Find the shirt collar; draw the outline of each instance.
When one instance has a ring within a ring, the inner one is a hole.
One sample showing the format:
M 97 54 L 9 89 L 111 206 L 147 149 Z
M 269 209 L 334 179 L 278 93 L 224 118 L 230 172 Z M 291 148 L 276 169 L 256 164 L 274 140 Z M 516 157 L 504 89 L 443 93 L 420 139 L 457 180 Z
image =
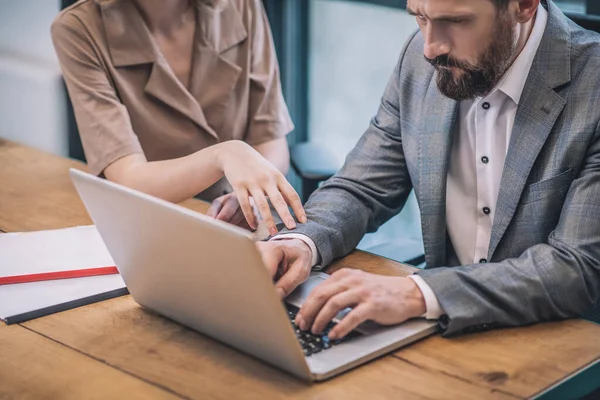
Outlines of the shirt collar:
M 548 13 L 541 3 L 537 10 L 533 29 L 524 48 L 508 70 L 500 82 L 497 88 L 512 99 L 518 105 L 526 83 L 530 70 L 544 34 L 548 19 Z

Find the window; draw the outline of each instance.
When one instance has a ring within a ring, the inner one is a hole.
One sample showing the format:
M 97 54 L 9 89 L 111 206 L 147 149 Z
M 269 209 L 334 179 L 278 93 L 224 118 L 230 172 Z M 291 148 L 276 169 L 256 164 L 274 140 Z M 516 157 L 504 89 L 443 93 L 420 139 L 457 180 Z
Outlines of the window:
M 385 86 L 407 37 L 416 27 L 414 20 L 405 14 L 406 0 L 264 0 L 272 24 L 283 77 L 285 95 L 298 128 L 296 133 L 290 137 L 290 144 L 308 140 L 320 143 L 332 150 L 340 164 L 362 134 L 376 111 Z M 403 212 L 385 225 L 374 235 L 368 236 L 361 243 L 361 248 L 402 261 L 399 254 L 385 250 L 386 243 L 400 236 L 419 241 L 421 237 L 418 209 L 415 199 L 411 197 Z M 555 0 L 556 4 L 570 17 L 585 28 L 600 31 L 600 0 Z M 298 189 L 298 181 L 292 181 Z
M 393 7 L 354 1 L 310 0 L 309 35 L 308 57 L 309 61 L 308 90 L 308 140 L 321 144 L 332 151 L 340 164 L 362 135 L 379 106 L 381 97 L 407 39 L 417 28 L 416 20 L 397 4 Z M 359 243 L 359 248 L 400 261 L 409 261 L 423 254 L 420 217 L 416 200 L 413 194 L 402 212 L 379 229 L 377 233 L 368 235 Z
M 585 14 L 586 12 L 586 0 L 559 0 L 554 2 L 566 12 L 572 13 Z

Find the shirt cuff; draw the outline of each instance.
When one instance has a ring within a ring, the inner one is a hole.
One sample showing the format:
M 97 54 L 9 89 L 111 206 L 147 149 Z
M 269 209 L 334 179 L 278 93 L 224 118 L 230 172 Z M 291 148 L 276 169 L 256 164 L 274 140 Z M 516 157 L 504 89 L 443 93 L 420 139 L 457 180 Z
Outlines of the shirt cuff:
M 279 234 L 271 238 L 269 241 L 279 240 L 296 239 L 301 240 L 308 245 L 310 249 L 312 254 L 312 258 L 311 265 L 313 269 L 318 270 L 322 268 L 319 264 L 320 258 L 315 244 L 313 240 L 309 237 L 307 235 L 295 233 L 282 233 L 284 234 Z
M 425 302 L 426 308 L 426 312 L 421 316 L 429 320 L 436 319 L 440 318 L 444 313 L 438 301 L 436 296 L 431 288 L 425 281 L 423 278 L 417 275 L 411 275 L 407 277 L 412 279 L 419 288 L 423 295 Z

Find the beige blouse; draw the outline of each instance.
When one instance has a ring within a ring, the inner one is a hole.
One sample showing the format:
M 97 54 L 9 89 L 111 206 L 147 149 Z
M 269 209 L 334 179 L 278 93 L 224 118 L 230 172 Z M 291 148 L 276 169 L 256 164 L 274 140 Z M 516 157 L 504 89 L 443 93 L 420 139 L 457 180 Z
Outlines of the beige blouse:
M 294 128 L 282 95 L 277 61 L 268 22 L 260 0 L 196 0 L 196 33 L 189 90 L 181 84 L 160 52 L 135 4 L 130 0 L 82 0 L 61 12 L 52 24 L 52 36 L 72 103 L 90 172 L 99 176 L 112 162 L 127 155 L 143 152 L 149 161 L 179 158 L 220 142 L 236 139 L 255 145 L 285 136 Z M 222 180 L 202 195 L 210 200 L 230 190 L 226 181 Z

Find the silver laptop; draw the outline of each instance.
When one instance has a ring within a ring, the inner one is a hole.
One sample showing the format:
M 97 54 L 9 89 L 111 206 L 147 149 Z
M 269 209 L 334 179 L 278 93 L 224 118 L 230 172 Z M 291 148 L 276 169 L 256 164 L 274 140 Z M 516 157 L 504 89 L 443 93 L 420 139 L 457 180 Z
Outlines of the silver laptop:
M 264 266 L 249 232 L 187 209 L 79 171 L 71 169 L 70 176 L 77 190 L 119 270 L 132 296 L 139 304 L 197 331 L 207 335 L 306 380 L 321 381 L 436 332 L 435 322 L 417 319 L 392 327 L 383 327 L 371 322 L 365 323 L 341 341 L 331 342 L 326 335 L 314 335 L 298 330 L 293 324 L 294 315 L 312 289 L 329 277 L 322 273 L 315 273 L 283 302 L 277 297 L 272 280 Z

